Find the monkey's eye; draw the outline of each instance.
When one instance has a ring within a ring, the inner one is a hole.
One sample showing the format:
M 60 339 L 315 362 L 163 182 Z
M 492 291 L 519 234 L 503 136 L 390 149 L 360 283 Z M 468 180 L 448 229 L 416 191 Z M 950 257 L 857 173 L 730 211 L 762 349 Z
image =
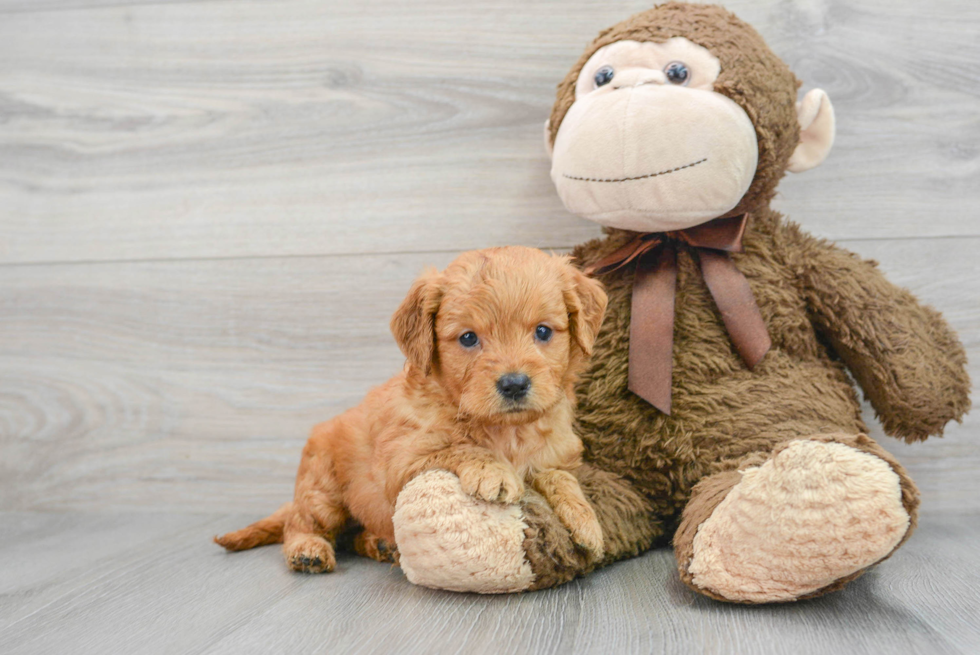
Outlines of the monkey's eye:
M 594 82 L 596 88 L 603 86 L 611 82 L 615 74 L 614 68 L 606 64 L 597 70 L 594 76 Z
M 535 338 L 542 342 L 546 342 L 550 341 L 553 335 L 553 329 L 543 324 L 537 326 L 535 330 Z
M 676 85 L 684 85 L 690 80 L 690 74 L 686 65 L 678 60 L 670 63 L 664 68 L 664 72 L 669 82 Z
M 479 343 L 479 339 L 475 332 L 469 331 L 460 336 L 458 339 L 459 343 L 465 348 L 469 349 L 475 347 Z

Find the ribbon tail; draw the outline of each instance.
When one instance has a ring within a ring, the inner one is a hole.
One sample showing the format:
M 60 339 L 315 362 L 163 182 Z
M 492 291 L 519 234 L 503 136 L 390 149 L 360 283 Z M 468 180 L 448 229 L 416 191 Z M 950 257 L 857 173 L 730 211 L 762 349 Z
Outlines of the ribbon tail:
M 671 410 L 672 351 L 677 270 L 675 249 L 666 246 L 658 251 L 645 253 L 637 263 L 632 291 L 629 357 L 629 389 L 668 416 Z
M 645 237 L 641 236 L 635 238 L 620 248 L 584 269 L 587 276 L 597 274 L 602 275 L 620 269 L 651 250 L 661 243 L 661 239 L 652 234 Z
M 749 369 L 753 369 L 771 348 L 771 340 L 762 316 L 747 280 L 734 264 L 727 253 L 704 249 L 699 249 L 703 277 L 720 312 L 732 342 Z

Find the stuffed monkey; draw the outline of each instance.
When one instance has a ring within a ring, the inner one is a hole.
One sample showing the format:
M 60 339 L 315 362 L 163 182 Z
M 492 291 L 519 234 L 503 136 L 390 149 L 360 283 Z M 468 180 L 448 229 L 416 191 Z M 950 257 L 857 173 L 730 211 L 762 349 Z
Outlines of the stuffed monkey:
M 748 603 L 790 601 L 834 591 L 893 553 L 915 528 L 919 492 L 900 463 L 865 434 L 855 382 L 860 386 L 888 434 L 912 442 L 941 434 L 947 422 L 960 419 L 970 406 L 964 349 L 940 315 L 882 277 L 875 264 L 804 232 L 768 207 L 783 174 L 811 169 L 827 156 L 834 138 L 834 113 L 826 93 L 814 88 L 797 101 L 798 80 L 752 28 L 721 7 L 669 2 L 600 32 L 562 82 L 545 132 L 556 190 L 569 211 L 604 225 L 606 236 L 575 248 L 577 262 L 606 285 L 610 305 L 588 370 L 578 386 L 578 429 L 589 461 L 577 474 L 604 527 L 605 555 L 596 561 L 574 543 L 541 497 L 529 491 L 518 505 L 481 503 L 463 494 L 454 476 L 435 470 L 412 480 L 400 494 L 394 525 L 402 568 L 415 584 L 465 591 L 502 592 L 548 588 L 657 545 L 673 544 L 680 578 L 695 591 L 720 600 Z

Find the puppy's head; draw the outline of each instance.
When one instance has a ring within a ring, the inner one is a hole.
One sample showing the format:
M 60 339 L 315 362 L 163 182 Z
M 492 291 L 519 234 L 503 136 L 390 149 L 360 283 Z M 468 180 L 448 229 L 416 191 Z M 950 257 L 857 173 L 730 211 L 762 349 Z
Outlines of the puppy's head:
M 418 279 L 392 320 L 392 330 L 411 367 L 435 378 L 457 406 L 461 415 L 473 420 L 495 423 L 518 424 L 535 420 L 571 391 L 575 376 L 590 354 L 605 311 L 606 296 L 600 284 L 574 268 L 567 257 L 548 255 L 534 248 L 508 247 L 464 253 L 441 273 L 429 270 Z

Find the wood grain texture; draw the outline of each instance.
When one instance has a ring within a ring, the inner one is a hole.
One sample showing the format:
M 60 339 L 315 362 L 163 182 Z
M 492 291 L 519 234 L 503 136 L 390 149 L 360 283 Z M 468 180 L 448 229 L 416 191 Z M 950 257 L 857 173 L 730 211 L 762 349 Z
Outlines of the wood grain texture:
M 565 249 L 598 233 L 596 226 L 565 213 L 552 189 L 540 134 L 557 83 L 596 31 L 652 4 L 652 0 L 493 2 L 361 0 L 0 0 L 0 512 L 0 602 L 0 653 L 380 653 L 979 653 L 980 412 L 939 439 L 911 446 L 874 434 L 909 467 L 925 496 L 920 530 L 896 556 L 839 594 L 793 606 L 725 606 L 694 595 L 677 580 L 670 551 L 655 551 L 552 591 L 495 598 L 440 593 L 410 586 L 397 569 L 342 555 L 337 574 L 310 577 L 288 574 L 275 547 L 229 556 L 208 541 L 213 533 L 241 526 L 289 497 L 301 446 L 311 425 L 345 408 L 400 367 L 402 359 L 386 330 L 389 316 L 423 265 L 442 266 L 464 249 L 516 243 Z M 946 313 L 968 347 L 973 378 L 980 379 L 980 257 L 980 4 L 972 1 L 729 0 L 726 5 L 755 26 L 805 83 L 827 89 L 837 109 L 838 139 L 829 161 L 813 172 L 784 179 L 777 206 L 807 229 L 881 261 L 888 275 Z
M 166 4 L 170 5 L 206 2 L 210 3 L 225 2 L 234 2 L 238 0 L 1 0 L 0 5 L 0 15 L 22 13 L 40 13 L 66 11 L 85 9 L 91 10 L 121 8 L 142 5 L 153 5 Z
M 301 447 L 312 425 L 358 403 L 366 390 L 396 373 L 404 362 L 388 331 L 388 318 L 424 265 L 444 266 L 456 253 L 402 255 L 15 266 L 0 266 L 0 481 L 0 509 L 54 509 L 147 508 L 189 511 L 269 511 L 289 497 Z M 880 261 L 888 275 L 946 313 L 968 348 L 974 380 L 980 378 L 980 258 L 980 237 L 961 239 L 862 241 L 843 244 Z M 979 507 L 980 419 L 971 414 L 964 425 L 951 425 L 946 438 L 909 446 L 875 435 L 907 465 L 925 492 L 927 508 Z
M 24 0 L 0 0 L 0 262 L 117 260 L 456 250 L 510 243 L 566 248 L 595 233 L 595 226 L 565 213 L 552 188 L 540 136 L 557 81 L 599 29 L 650 5 L 642 1 L 460 3 L 449 0 L 416 2 L 316 0 L 159 3 L 43 0 L 30 12 Z M 757 27 L 810 88 L 819 84 L 829 92 L 837 107 L 839 138 L 829 161 L 814 172 L 785 180 L 780 206 L 821 234 L 837 238 L 911 237 L 980 234 L 980 78 L 976 64 L 980 59 L 980 5 L 970 0 L 918 0 L 897 5 L 884 0 L 767 2 L 742 0 L 727 5 Z
M 892 654 L 975 653 L 980 649 L 979 600 L 980 572 L 963 564 L 980 558 L 980 523 L 976 514 L 941 514 L 925 518 L 919 532 L 895 556 L 839 593 L 795 604 L 752 607 L 722 604 L 695 595 L 678 580 L 671 551 L 662 549 L 610 567 L 554 590 L 496 597 L 438 592 L 410 585 L 397 568 L 343 554 L 336 573 L 312 577 L 287 571 L 276 546 L 230 555 L 208 541 L 213 532 L 239 526 L 250 516 L 118 515 L 0 514 L 0 642 L 0 651 L 10 655 L 49 653 L 310 653 L 314 652 L 363 653 L 615 653 Z

